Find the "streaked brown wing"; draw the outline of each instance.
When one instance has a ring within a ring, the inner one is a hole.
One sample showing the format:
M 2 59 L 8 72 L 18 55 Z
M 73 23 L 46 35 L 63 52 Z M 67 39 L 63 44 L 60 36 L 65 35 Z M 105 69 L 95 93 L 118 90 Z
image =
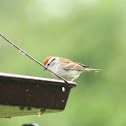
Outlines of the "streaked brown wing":
M 88 68 L 91 67 L 80 63 L 76 63 L 78 64 L 85 68 Z
M 86 66 L 82 64 L 73 62 L 67 59 L 63 58 L 61 58 L 60 62 L 62 66 L 65 70 L 76 70 L 83 71 L 84 69 L 85 68 L 90 66 Z

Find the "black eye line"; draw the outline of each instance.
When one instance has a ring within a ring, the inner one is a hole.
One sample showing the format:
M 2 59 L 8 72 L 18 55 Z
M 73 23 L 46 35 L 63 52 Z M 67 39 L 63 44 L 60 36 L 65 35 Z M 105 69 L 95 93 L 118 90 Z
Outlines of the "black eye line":
M 49 66 L 55 59 L 55 58 L 47 65 Z

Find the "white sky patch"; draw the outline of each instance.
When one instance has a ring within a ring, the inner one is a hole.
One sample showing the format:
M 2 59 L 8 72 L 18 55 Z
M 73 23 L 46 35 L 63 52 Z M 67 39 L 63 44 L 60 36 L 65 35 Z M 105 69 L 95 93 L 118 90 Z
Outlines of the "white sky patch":
M 77 6 L 82 5 L 85 7 L 85 8 L 94 6 L 97 2 L 97 0 L 68 0 L 70 1 L 66 0 L 43 0 L 45 4 L 45 10 L 49 13 L 55 16 L 59 16 L 63 17 L 61 16 L 66 16 L 70 14 L 75 7 L 75 10 Z
M 52 16 L 61 17 L 70 16 L 68 15 L 72 13 L 72 12 L 80 7 L 85 8 L 89 8 L 95 6 L 98 2 L 98 0 L 32 0 L 29 2 L 28 9 L 28 14 L 32 16 L 33 18 L 33 14 L 36 14 L 38 18 L 44 14 L 47 16 L 51 17 Z

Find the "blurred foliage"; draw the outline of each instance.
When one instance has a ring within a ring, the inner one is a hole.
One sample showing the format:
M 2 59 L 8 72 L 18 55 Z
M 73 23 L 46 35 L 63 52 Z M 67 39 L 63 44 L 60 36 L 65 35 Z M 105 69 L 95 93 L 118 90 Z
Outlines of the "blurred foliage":
M 125 71 L 126 67 L 125 63 L 126 49 L 126 1 L 122 0 L 118 0 L 114 1 L 110 0 L 90 0 L 86 1 L 82 0 L 52 0 L 26 0 L 19 1 L 13 0 L 0 0 L 0 32 L 21 48 L 41 62 L 48 56 L 57 56 L 67 58 L 73 61 L 83 63 L 83 64 L 92 66 L 92 68 L 100 68 L 104 71 L 97 73 L 85 72 L 76 80 L 77 84 L 76 88 L 72 89 L 65 111 L 58 113 L 44 115 L 40 118 L 36 116 L 18 117 L 13 118 L 8 121 L 5 119 L 0 119 L 0 125 L 3 126 L 14 126 L 12 125 L 20 126 L 27 123 L 37 123 L 41 126 L 43 125 L 50 126 L 77 126 L 126 126 L 126 86 Z M 29 75 L 53 78 L 53 76 L 48 72 L 44 72 L 40 66 L 25 56 L 20 53 L 0 37 L 0 60 L 1 58 L 0 72 L 13 73 L 18 74 Z

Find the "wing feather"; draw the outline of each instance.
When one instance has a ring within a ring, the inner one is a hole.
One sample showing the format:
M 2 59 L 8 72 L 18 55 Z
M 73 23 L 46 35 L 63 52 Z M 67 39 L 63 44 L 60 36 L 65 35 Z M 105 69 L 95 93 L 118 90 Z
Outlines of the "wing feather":
M 86 70 L 84 69 L 90 66 L 86 66 L 82 64 L 73 62 L 67 59 L 63 58 L 61 58 L 60 62 L 62 66 L 65 70 L 76 70 L 81 71 Z

